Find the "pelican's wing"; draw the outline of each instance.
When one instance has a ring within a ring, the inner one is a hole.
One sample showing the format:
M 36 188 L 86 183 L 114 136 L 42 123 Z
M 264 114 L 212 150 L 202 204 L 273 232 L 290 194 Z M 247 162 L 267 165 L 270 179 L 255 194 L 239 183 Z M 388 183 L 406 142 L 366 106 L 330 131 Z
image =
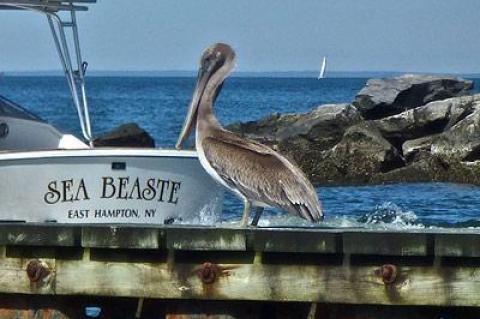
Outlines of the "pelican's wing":
M 207 137 L 203 140 L 202 145 L 206 157 L 212 167 L 226 183 L 236 188 L 250 199 L 278 207 L 311 221 L 320 221 L 323 216 L 320 204 L 314 188 L 301 170 L 288 161 L 285 157 L 264 145 L 250 140 L 241 138 L 227 131 L 228 138 Z

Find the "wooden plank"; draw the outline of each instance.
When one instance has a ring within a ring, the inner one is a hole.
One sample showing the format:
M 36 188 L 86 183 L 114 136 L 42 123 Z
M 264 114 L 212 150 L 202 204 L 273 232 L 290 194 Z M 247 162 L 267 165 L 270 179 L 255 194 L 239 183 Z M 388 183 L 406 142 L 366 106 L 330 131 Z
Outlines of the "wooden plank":
M 301 229 L 250 229 L 185 226 L 158 226 L 118 225 L 113 226 L 97 225 L 85 225 L 0 223 L 0 245 L 31 246 L 77 246 L 107 248 L 121 248 L 156 249 L 165 247 L 182 250 L 253 250 L 269 252 L 320 253 L 338 253 L 379 255 L 424 256 L 434 252 L 439 256 L 462 257 L 480 257 L 480 232 L 476 231 L 420 231 L 398 232 L 363 230 L 353 231 L 349 230 Z
M 204 265 L 179 263 L 172 265 L 161 263 L 144 263 L 57 261 L 56 282 L 56 294 L 76 295 L 119 296 L 178 299 L 246 300 L 269 301 L 290 301 L 332 303 L 402 305 L 469 306 L 480 306 L 480 271 L 475 267 L 446 267 L 441 269 L 422 266 L 404 266 L 398 269 L 396 280 L 393 284 L 384 284 L 378 273 L 379 266 L 353 266 L 349 267 L 330 265 L 277 265 L 255 264 L 226 264 L 216 265 L 218 272 L 215 280 L 206 282 L 201 276 Z
M 21 261 L 20 259 L 0 259 L 0 291 L 3 293 L 32 293 L 30 286 L 30 282 L 26 273 L 26 263 Z
M 232 228 L 183 227 L 179 228 L 177 227 L 173 228 L 166 228 L 166 245 L 168 249 L 181 250 L 195 250 L 204 251 L 208 250 L 217 251 L 246 251 L 246 237 L 245 230 Z
M 346 254 L 373 255 L 400 256 L 424 256 L 428 255 L 428 234 L 424 233 L 391 232 L 345 232 L 343 235 L 343 252 Z
M 0 245 L 16 245 L 39 246 L 73 246 L 78 244 L 78 236 L 75 228 L 62 226 L 50 225 L 22 224 L 0 224 Z
M 26 271 L 28 264 L 33 260 L 21 258 L 0 258 L 0 292 L 5 293 L 39 294 L 51 294 L 55 293 L 55 259 L 42 259 L 42 262 L 46 264 L 50 270 L 50 274 L 42 278 L 37 282 L 31 282 Z
M 335 232 L 320 232 L 313 230 L 304 229 L 298 230 L 289 230 L 257 229 L 252 231 L 252 243 L 248 245 L 256 251 L 267 252 L 281 252 L 304 253 L 339 253 L 338 248 L 339 235 Z
M 449 233 L 443 234 L 435 234 L 435 255 L 439 256 L 452 257 L 480 257 L 480 234 L 471 234 Z
M 83 247 L 100 248 L 116 248 L 139 249 L 159 249 L 162 245 L 163 231 L 158 228 L 122 227 L 115 226 L 93 226 L 88 227 L 83 227 L 82 230 L 81 244 Z

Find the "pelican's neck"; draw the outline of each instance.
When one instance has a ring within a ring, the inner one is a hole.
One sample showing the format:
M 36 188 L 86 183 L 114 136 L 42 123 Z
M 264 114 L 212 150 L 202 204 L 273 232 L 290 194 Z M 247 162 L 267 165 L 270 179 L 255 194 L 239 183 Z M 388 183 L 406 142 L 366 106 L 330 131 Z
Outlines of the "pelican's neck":
M 205 122 L 211 124 L 215 124 L 219 125 L 219 123 L 215 116 L 213 109 L 213 105 L 214 103 L 213 98 L 210 98 L 206 99 L 202 98 L 202 100 L 200 103 L 198 111 L 197 120 L 197 126 L 199 122 L 200 123 Z
M 205 88 L 204 93 L 199 104 L 197 118 L 196 133 L 197 139 L 200 138 L 200 140 L 212 133 L 212 131 L 222 129 L 220 122 L 217 119 L 214 113 L 213 108 L 216 98 L 216 94 L 219 87 L 223 82 L 226 77 L 221 75 L 219 76 L 212 76 L 208 82 Z

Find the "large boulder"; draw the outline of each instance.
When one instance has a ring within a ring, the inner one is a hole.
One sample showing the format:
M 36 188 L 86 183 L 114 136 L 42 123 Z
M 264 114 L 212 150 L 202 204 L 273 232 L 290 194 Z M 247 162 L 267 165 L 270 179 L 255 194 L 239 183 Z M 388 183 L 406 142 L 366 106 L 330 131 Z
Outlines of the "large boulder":
M 287 114 L 281 115 L 277 113 L 272 114 L 260 120 L 243 123 L 235 123 L 227 127 L 229 129 L 249 138 L 259 139 L 263 139 L 271 143 L 278 144 L 289 140 L 302 138 L 320 144 L 322 148 L 327 149 L 336 144 L 342 138 L 345 129 L 361 121 L 362 119 L 357 109 L 350 104 L 327 104 L 318 106 L 310 112 L 297 114 Z
M 459 78 L 443 76 L 409 75 L 402 76 L 388 79 L 372 79 L 368 80 L 367 84 L 357 95 L 354 104 L 366 119 L 377 119 L 400 113 L 406 110 L 415 108 L 426 104 L 430 102 L 467 94 L 473 87 L 473 82 Z
M 128 124 L 123 124 L 104 134 L 98 137 L 94 141 L 94 146 L 107 147 L 130 147 L 147 148 L 151 148 L 155 147 L 155 141 L 146 131 L 141 128 L 135 123 L 126 123 Z
M 284 126 L 278 130 L 276 135 L 278 141 L 284 141 L 301 136 L 312 142 L 320 144 L 323 149 L 329 148 L 339 141 L 347 128 L 362 120 L 360 114 L 356 108 L 350 104 L 326 104 L 315 108 L 312 112 L 306 113 L 299 117 L 289 125 Z
M 453 107 L 449 115 L 447 124 L 442 132 L 437 134 L 422 136 L 422 137 L 406 141 L 402 146 L 403 155 L 409 159 L 418 158 L 420 153 L 427 156 L 432 155 L 441 157 L 450 161 L 472 161 L 480 159 L 480 94 L 477 95 L 447 100 Z
M 467 96 L 451 98 L 440 101 L 431 102 L 423 106 L 405 111 L 399 114 L 374 121 L 384 137 L 385 137 L 395 145 L 401 146 L 405 141 L 420 138 L 434 134 L 438 134 L 451 127 L 474 111 L 474 104 L 480 100 L 480 95 Z
M 404 165 L 404 162 L 398 150 L 382 136 L 372 121 L 366 121 L 351 127 L 347 130 L 339 143 L 330 150 L 326 152 L 322 158 L 317 160 L 317 166 L 312 174 L 314 182 L 321 183 L 368 183 L 375 174 L 389 171 Z

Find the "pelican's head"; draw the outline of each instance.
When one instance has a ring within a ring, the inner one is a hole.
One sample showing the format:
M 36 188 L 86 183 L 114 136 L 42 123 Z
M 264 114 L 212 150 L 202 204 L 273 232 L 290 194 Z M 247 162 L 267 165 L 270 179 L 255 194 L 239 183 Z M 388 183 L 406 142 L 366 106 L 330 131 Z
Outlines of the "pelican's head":
M 188 113 L 178 140 L 176 144 L 176 149 L 181 149 L 183 144 L 188 137 L 192 127 L 196 120 L 198 107 L 203 99 L 204 98 L 212 103 L 214 102 L 221 88 L 221 85 L 225 79 L 232 70 L 235 64 L 235 52 L 229 45 L 222 43 L 216 43 L 205 50 L 202 55 L 200 62 L 196 87 L 189 108 Z
M 227 75 L 233 69 L 235 57 L 235 53 L 233 49 L 228 45 L 223 43 L 217 43 L 204 50 L 204 51 L 200 60 L 199 81 L 202 75 L 210 77 L 222 68 L 222 74 Z

